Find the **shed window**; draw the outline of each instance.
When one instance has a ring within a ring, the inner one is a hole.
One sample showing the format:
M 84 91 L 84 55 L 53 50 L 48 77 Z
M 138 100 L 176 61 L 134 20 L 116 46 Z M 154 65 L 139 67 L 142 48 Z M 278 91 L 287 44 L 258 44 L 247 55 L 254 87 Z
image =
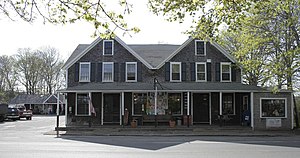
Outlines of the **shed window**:
M 286 118 L 287 114 L 286 113 L 287 111 L 286 98 L 261 98 L 260 102 L 261 114 L 261 118 L 268 118 L 272 117 L 277 118 Z

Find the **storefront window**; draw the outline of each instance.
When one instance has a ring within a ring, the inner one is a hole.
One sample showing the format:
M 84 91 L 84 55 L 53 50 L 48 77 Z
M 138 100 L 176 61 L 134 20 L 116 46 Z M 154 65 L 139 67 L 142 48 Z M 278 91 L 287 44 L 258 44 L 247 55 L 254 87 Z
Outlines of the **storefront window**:
M 168 113 L 171 114 L 181 114 L 181 93 L 169 93 L 168 96 Z
M 158 92 L 157 95 L 157 105 L 156 112 L 157 110 L 157 115 L 165 115 L 168 108 L 167 99 L 167 93 L 163 92 Z M 153 92 L 149 92 L 148 94 L 147 103 L 145 109 L 145 113 L 148 115 L 155 115 L 155 93 Z
M 234 107 L 233 98 L 233 94 L 231 93 L 227 93 L 229 94 L 223 94 L 222 99 L 223 103 L 223 107 L 222 112 L 224 115 L 230 114 L 233 115 L 234 113 Z
M 261 98 L 261 117 L 264 118 L 271 117 L 282 118 L 286 117 L 286 99 L 284 98 Z
M 134 93 L 133 96 L 133 104 L 134 108 L 133 106 L 134 111 L 132 112 L 134 112 L 133 115 L 142 115 L 144 113 L 146 104 L 147 104 L 147 93 Z
M 75 114 L 80 115 L 89 115 L 89 94 L 87 93 L 80 93 L 82 94 L 77 94 L 77 105 L 76 103 L 77 107 L 75 108 L 77 108 L 76 112 L 78 112 Z

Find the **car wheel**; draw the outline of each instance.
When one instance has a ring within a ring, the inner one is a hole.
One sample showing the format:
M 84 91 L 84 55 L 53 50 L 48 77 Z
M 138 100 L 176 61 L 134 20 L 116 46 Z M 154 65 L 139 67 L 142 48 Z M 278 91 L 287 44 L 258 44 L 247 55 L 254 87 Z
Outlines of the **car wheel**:
M 26 117 L 26 120 L 29 120 L 30 118 L 31 117 Z

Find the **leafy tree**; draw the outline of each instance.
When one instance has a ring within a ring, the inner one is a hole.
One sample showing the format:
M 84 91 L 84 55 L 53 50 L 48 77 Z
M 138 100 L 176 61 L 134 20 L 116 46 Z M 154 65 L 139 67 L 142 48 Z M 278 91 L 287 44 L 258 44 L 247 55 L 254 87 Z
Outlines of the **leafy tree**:
M 28 22 L 33 22 L 42 17 L 44 23 L 49 22 L 49 23 L 58 24 L 74 23 L 78 21 L 85 21 L 91 23 L 95 29 L 94 36 L 99 34 L 103 37 L 112 36 L 115 29 L 119 29 L 125 32 L 133 31 L 134 32 L 139 32 L 139 29 L 136 27 L 129 27 L 124 19 L 124 15 L 130 14 L 131 12 L 132 5 L 127 2 L 127 0 L 110 1 L 96 0 L 50 0 L 46 1 L 42 0 L 4 0 L 0 2 L 0 12 L 14 21 L 18 17 Z
M 33 52 L 28 48 L 18 49 L 18 53 L 16 56 L 16 62 L 17 60 L 16 67 L 17 71 L 19 76 L 18 81 L 25 87 L 27 95 L 28 94 L 36 94 L 38 82 L 40 81 L 41 77 L 40 69 L 42 68 L 42 61 L 40 57 L 38 56 L 37 52 Z
M 46 89 L 45 89 L 47 94 L 52 94 L 56 88 L 59 88 L 60 84 L 61 81 L 62 83 L 62 74 L 61 67 L 62 67 L 64 62 L 61 60 L 60 59 L 59 53 L 57 49 L 47 46 L 49 47 L 44 47 L 39 50 L 39 53 L 42 60 L 42 65 L 43 65 L 41 70 L 42 76 L 41 76 L 46 85 Z
M 1 84 L 4 90 L 14 91 L 17 85 L 16 72 L 14 68 L 15 61 L 13 57 L 8 57 L 10 56 L 2 55 L 4 56 L 0 56 L 0 68 L 1 80 L 3 84 Z

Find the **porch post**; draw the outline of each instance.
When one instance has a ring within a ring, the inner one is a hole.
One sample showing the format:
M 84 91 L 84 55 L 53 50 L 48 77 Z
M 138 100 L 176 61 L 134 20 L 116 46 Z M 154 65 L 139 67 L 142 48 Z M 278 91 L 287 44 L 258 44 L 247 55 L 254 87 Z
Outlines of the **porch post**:
M 67 119 L 68 121 L 68 104 L 67 100 L 66 96 L 67 98 L 67 93 L 65 93 L 63 100 L 64 102 L 62 103 L 65 103 L 65 126 L 67 126 L 67 121 L 68 123 Z
M 154 97 L 155 101 L 155 127 L 157 127 L 157 123 L 158 125 L 157 120 L 157 80 L 155 77 L 154 79 L 155 93 L 155 99 Z
M 190 124 L 190 92 L 187 92 L 187 125 L 189 128 Z
M 121 118 L 120 125 L 124 126 L 124 92 L 122 92 L 121 95 Z
M 251 126 L 253 131 L 254 129 L 254 94 L 252 91 L 250 95 L 250 101 L 251 99 L 250 103 L 251 115 Z
M 220 97 L 219 95 L 220 98 L 219 107 L 219 115 L 222 115 L 222 92 L 219 93 Z

